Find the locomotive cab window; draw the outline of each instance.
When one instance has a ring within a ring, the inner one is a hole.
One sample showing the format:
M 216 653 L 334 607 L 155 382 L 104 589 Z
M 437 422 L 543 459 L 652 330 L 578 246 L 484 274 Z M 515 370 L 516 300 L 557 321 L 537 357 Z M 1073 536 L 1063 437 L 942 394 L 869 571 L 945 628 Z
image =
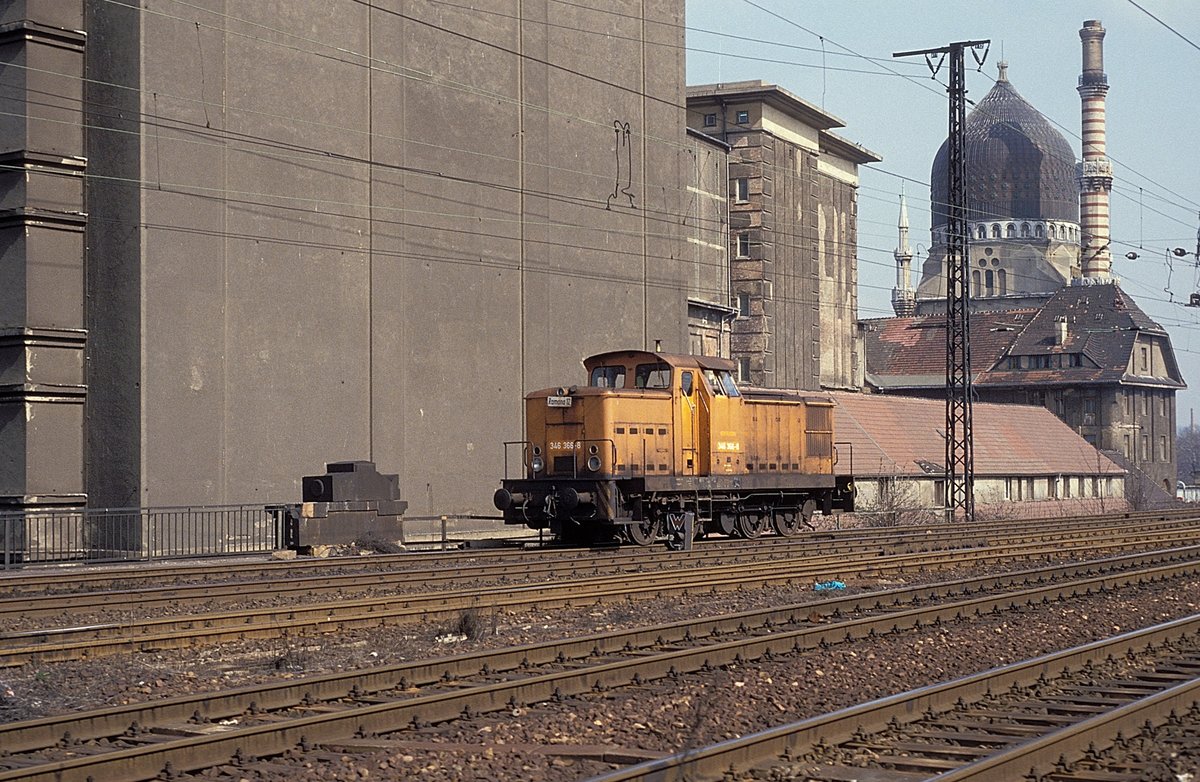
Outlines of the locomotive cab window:
M 652 364 L 638 364 L 635 371 L 635 387 L 641 389 L 670 389 L 671 375 L 670 367 L 662 362 Z
M 725 395 L 725 390 L 716 371 L 709 369 L 704 369 L 703 372 L 705 378 L 711 391 L 714 396 L 720 396 Z
M 599 366 L 592 369 L 589 385 L 594 387 L 615 388 L 620 388 L 624 386 L 626 370 L 624 366 Z
M 693 391 L 694 376 L 692 372 L 688 371 L 681 372 L 681 390 L 683 395 L 691 397 Z
M 719 374 L 720 382 L 726 394 L 731 397 L 740 397 L 740 393 L 730 371 L 726 370 L 722 370 Z

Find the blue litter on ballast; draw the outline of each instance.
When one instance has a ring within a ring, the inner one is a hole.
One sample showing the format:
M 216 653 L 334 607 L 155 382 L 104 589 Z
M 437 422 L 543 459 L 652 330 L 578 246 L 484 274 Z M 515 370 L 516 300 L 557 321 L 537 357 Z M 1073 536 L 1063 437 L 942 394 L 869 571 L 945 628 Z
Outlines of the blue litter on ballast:
M 814 584 L 814 591 L 840 590 L 847 588 L 844 582 L 837 580 L 829 580 L 831 581 L 818 582 Z

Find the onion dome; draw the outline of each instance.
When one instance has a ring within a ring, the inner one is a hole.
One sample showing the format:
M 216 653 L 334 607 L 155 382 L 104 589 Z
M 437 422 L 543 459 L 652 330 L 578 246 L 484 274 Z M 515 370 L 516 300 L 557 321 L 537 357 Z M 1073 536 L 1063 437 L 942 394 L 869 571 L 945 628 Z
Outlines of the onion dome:
M 968 114 L 965 129 L 965 146 L 967 186 L 967 221 L 1018 219 L 1079 223 L 1079 202 L 1074 153 L 1070 145 L 1045 117 L 1023 98 L 1007 79 L 1007 64 L 1001 63 L 999 77 L 991 90 Z M 938 151 L 931 172 L 933 228 L 944 227 L 948 221 L 948 167 L 949 143 L 947 139 Z

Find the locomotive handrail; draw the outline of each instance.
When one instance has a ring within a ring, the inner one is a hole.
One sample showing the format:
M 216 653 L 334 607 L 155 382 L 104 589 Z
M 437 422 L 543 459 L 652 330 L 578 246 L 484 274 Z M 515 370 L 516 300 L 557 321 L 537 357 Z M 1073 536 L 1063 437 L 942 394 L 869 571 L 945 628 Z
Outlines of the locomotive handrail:
M 524 454 L 528 452 L 528 447 L 533 444 L 528 440 L 515 440 L 513 441 L 504 441 L 502 445 L 504 450 L 504 470 L 503 475 L 506 480 L 510 479 L 509 470 L 509 447 L 513 445 L 521 445 L 524 449 L 521 461 L 523 473 L 521 477 L 525 477 L 524 473 L 527 473 L 528 463 Z
M 849 456 L 850 460 L 849 467 L 849 474 L 852 478 L 854 475 L 853 460 L 853 441 L 834 441 L 833 445 L 834 447 L 833 465 L 838 464 L 840 460 L 839 457 L 840 455 L 839 446 L 844 445 L 848 446 Z

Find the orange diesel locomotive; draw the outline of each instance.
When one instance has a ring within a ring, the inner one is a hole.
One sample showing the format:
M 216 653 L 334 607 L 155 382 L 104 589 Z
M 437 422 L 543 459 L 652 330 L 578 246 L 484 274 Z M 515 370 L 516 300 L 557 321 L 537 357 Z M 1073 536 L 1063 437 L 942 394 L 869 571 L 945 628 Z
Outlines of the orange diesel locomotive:
M 495 506 L 503 512 L 505 523 L 550 530 L 561 540 L 584 542 L 618 538 L 644 545 L 652 543 L 670 522 L 678 524 L 687 512 L 694 515 L 697 537 L 713 531 L 752 539 L 771 529 L 784 537 L 798 534 L 816 511 L 853 510 L 853 490 L 849 478 L 834 476 L 833 403 L 828 397 L 775 390 L 737 388 L 732 376 L 733 362 L 720 358 L 639 351 L 618 351 L 596 355 L 584 360 L 589 384 L 536 391 L 526 395 L 526 440 L 505 443 L 506 477 L 494 497 Z M 519 451 L 522 477 L 508 479 L 509 459 Z

